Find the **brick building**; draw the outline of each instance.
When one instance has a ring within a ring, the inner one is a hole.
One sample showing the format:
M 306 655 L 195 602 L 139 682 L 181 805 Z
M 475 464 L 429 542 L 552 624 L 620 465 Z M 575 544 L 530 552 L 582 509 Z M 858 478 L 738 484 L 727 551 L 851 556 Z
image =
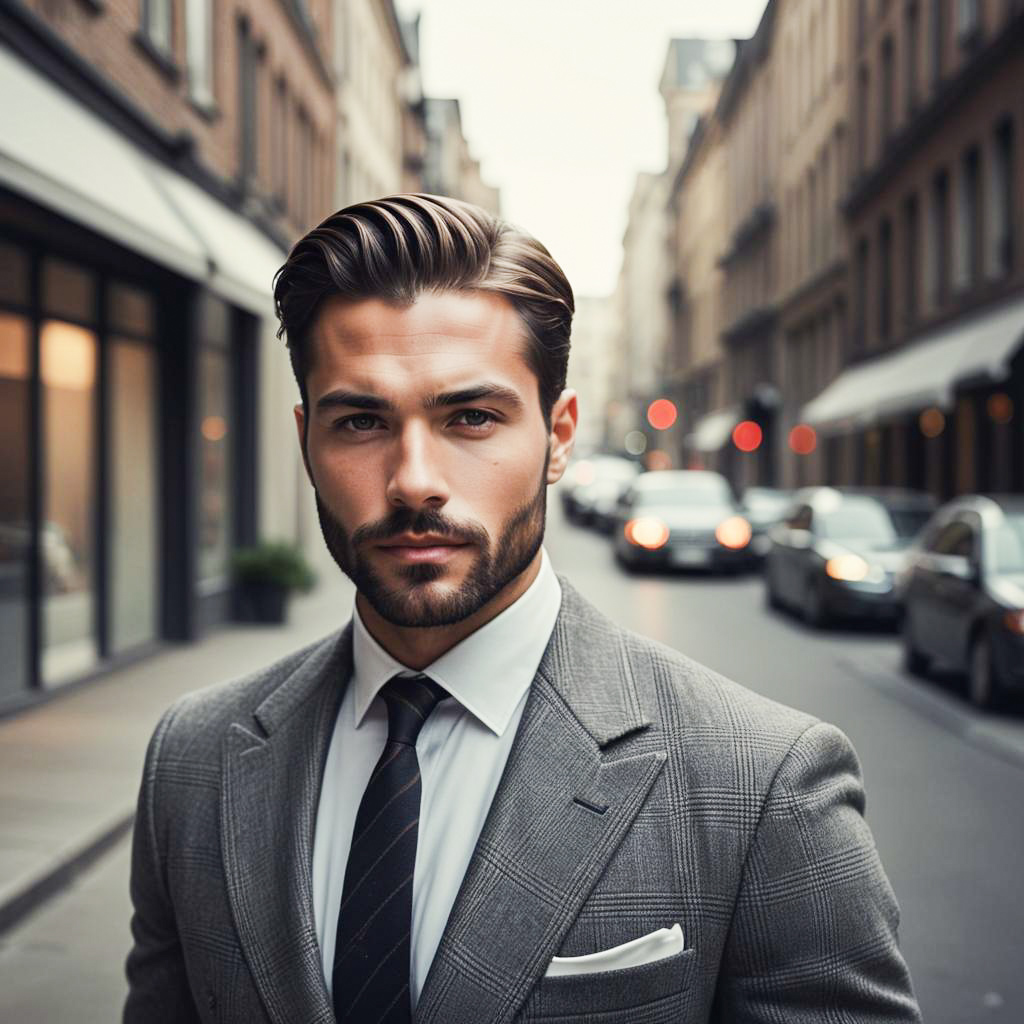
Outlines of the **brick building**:
M 850 66 L 855 75 L 849 102 L 854 177 L 844 202 L 851 252 L 849 286 L 851 316 L 844 372 L 805 407 L 802 415 L 827 438 L 825 473 L 831 482 L 921 486 L 941 498 L 972 490 L 1020 490 L 1024 485 L 1024 370 L 1019 350 L 1024 337 L 1024 150 L 1024 4 L 1016 0 L 918 0 L 899 4 L 866 0 L 850 6 Z
M 10 708 L 154 649 L 167 639 L 188 639 L 232 613 L 231 549 L 260 537 L 302 538 L 315 535 L 315 512 L 305 493 L 290 407 L 298 396 L 271 306 L 271 281 L 289 243 L 332 207 L 335 108 L 329 0 L 12 0 L 0 7 L 0 331 L 0 458 L 4 467 L 0 485 L 0 708 Z

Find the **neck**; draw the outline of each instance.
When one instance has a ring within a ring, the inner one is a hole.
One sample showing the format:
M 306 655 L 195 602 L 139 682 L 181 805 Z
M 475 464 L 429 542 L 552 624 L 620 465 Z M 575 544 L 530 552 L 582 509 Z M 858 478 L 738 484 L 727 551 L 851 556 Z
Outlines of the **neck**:
M 449 626 L 427 627 L 410 627 L 398 626 L 382 618 L 372 607 L 361 592 L 356 594 L 356 605 L 361 618 L 369 633 L 388 654 L 410 669 L 423 670 L 456 645 L 502 612 L 522 596 L 538 576 L 542 560 L 542 551 L 538 550 L 537 554 L 526 569 L 483 606 L 466 619 Z

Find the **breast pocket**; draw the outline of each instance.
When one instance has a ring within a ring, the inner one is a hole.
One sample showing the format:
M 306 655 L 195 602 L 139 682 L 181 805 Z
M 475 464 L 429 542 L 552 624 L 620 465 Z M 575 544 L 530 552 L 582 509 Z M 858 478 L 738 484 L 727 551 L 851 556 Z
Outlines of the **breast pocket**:
M 517 1020 L 523 1024 L 534 1024 L 542 1021 L 548 1024 L 579 1024 L 591 1020 L 609 1024 L 684 1024 L 690 1003 L 693 970 L 696 962 L 695 950 L 690 948 L 654 962 L 634 967 L 595 973 L 541 978 L 530 994 Z

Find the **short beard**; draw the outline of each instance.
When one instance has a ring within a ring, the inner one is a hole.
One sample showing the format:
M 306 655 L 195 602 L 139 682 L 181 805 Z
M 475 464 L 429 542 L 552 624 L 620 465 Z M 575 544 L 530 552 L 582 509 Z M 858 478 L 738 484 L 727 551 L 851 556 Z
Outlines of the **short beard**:
M 434 509 L 397 509 L 386 519 L 356 528 L 351 537 L 316 492 L 316 506 L 325 543 L 336 563 L 380 617 L 396 626 L 420 628 L 449 626 L 464 621 L 490 602 L 530 566 L 544 540 L 548 458 L 536 493 L 504 522 L 497 544 L 492 544 L 490 536 L 480 524 L 455 522 Z M 464 582 L 455 590 L 433 595 L 430 585 L 446 576 L 447 566 L 436 564 L 413 564 L 400 567 L 399 573 L 406 585 L 398 588 L 389 588 L 361 553 L 368 542 L 385 540 L 404 532 L 434 534 L 477 545 L 480 550 Z

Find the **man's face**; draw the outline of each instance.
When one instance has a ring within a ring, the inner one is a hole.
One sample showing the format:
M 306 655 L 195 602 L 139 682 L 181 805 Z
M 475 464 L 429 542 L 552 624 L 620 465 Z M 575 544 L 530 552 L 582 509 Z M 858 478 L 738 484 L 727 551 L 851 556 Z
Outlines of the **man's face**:
M 306 380 L 309 411 L 306 456 L 325 541 L 335 560 L 380 617 L 397 626 L 446 626 L 465 620 L 497 596 L 533 562 L 543 538 L 546 485 L 560 478 L 571 444 L 576 402 L 569 391 L 556 404 L 549 433 L 540 406 L 536 378 L 527 363 L 525 331 L 514 308 L 503 297 L 471 292 L 426 293 L 408 308 L 376 300 L 327 300 L 314 330 L 312 367 Z M 301 441 L 305 425 L 300 405 L 295 412 Z

